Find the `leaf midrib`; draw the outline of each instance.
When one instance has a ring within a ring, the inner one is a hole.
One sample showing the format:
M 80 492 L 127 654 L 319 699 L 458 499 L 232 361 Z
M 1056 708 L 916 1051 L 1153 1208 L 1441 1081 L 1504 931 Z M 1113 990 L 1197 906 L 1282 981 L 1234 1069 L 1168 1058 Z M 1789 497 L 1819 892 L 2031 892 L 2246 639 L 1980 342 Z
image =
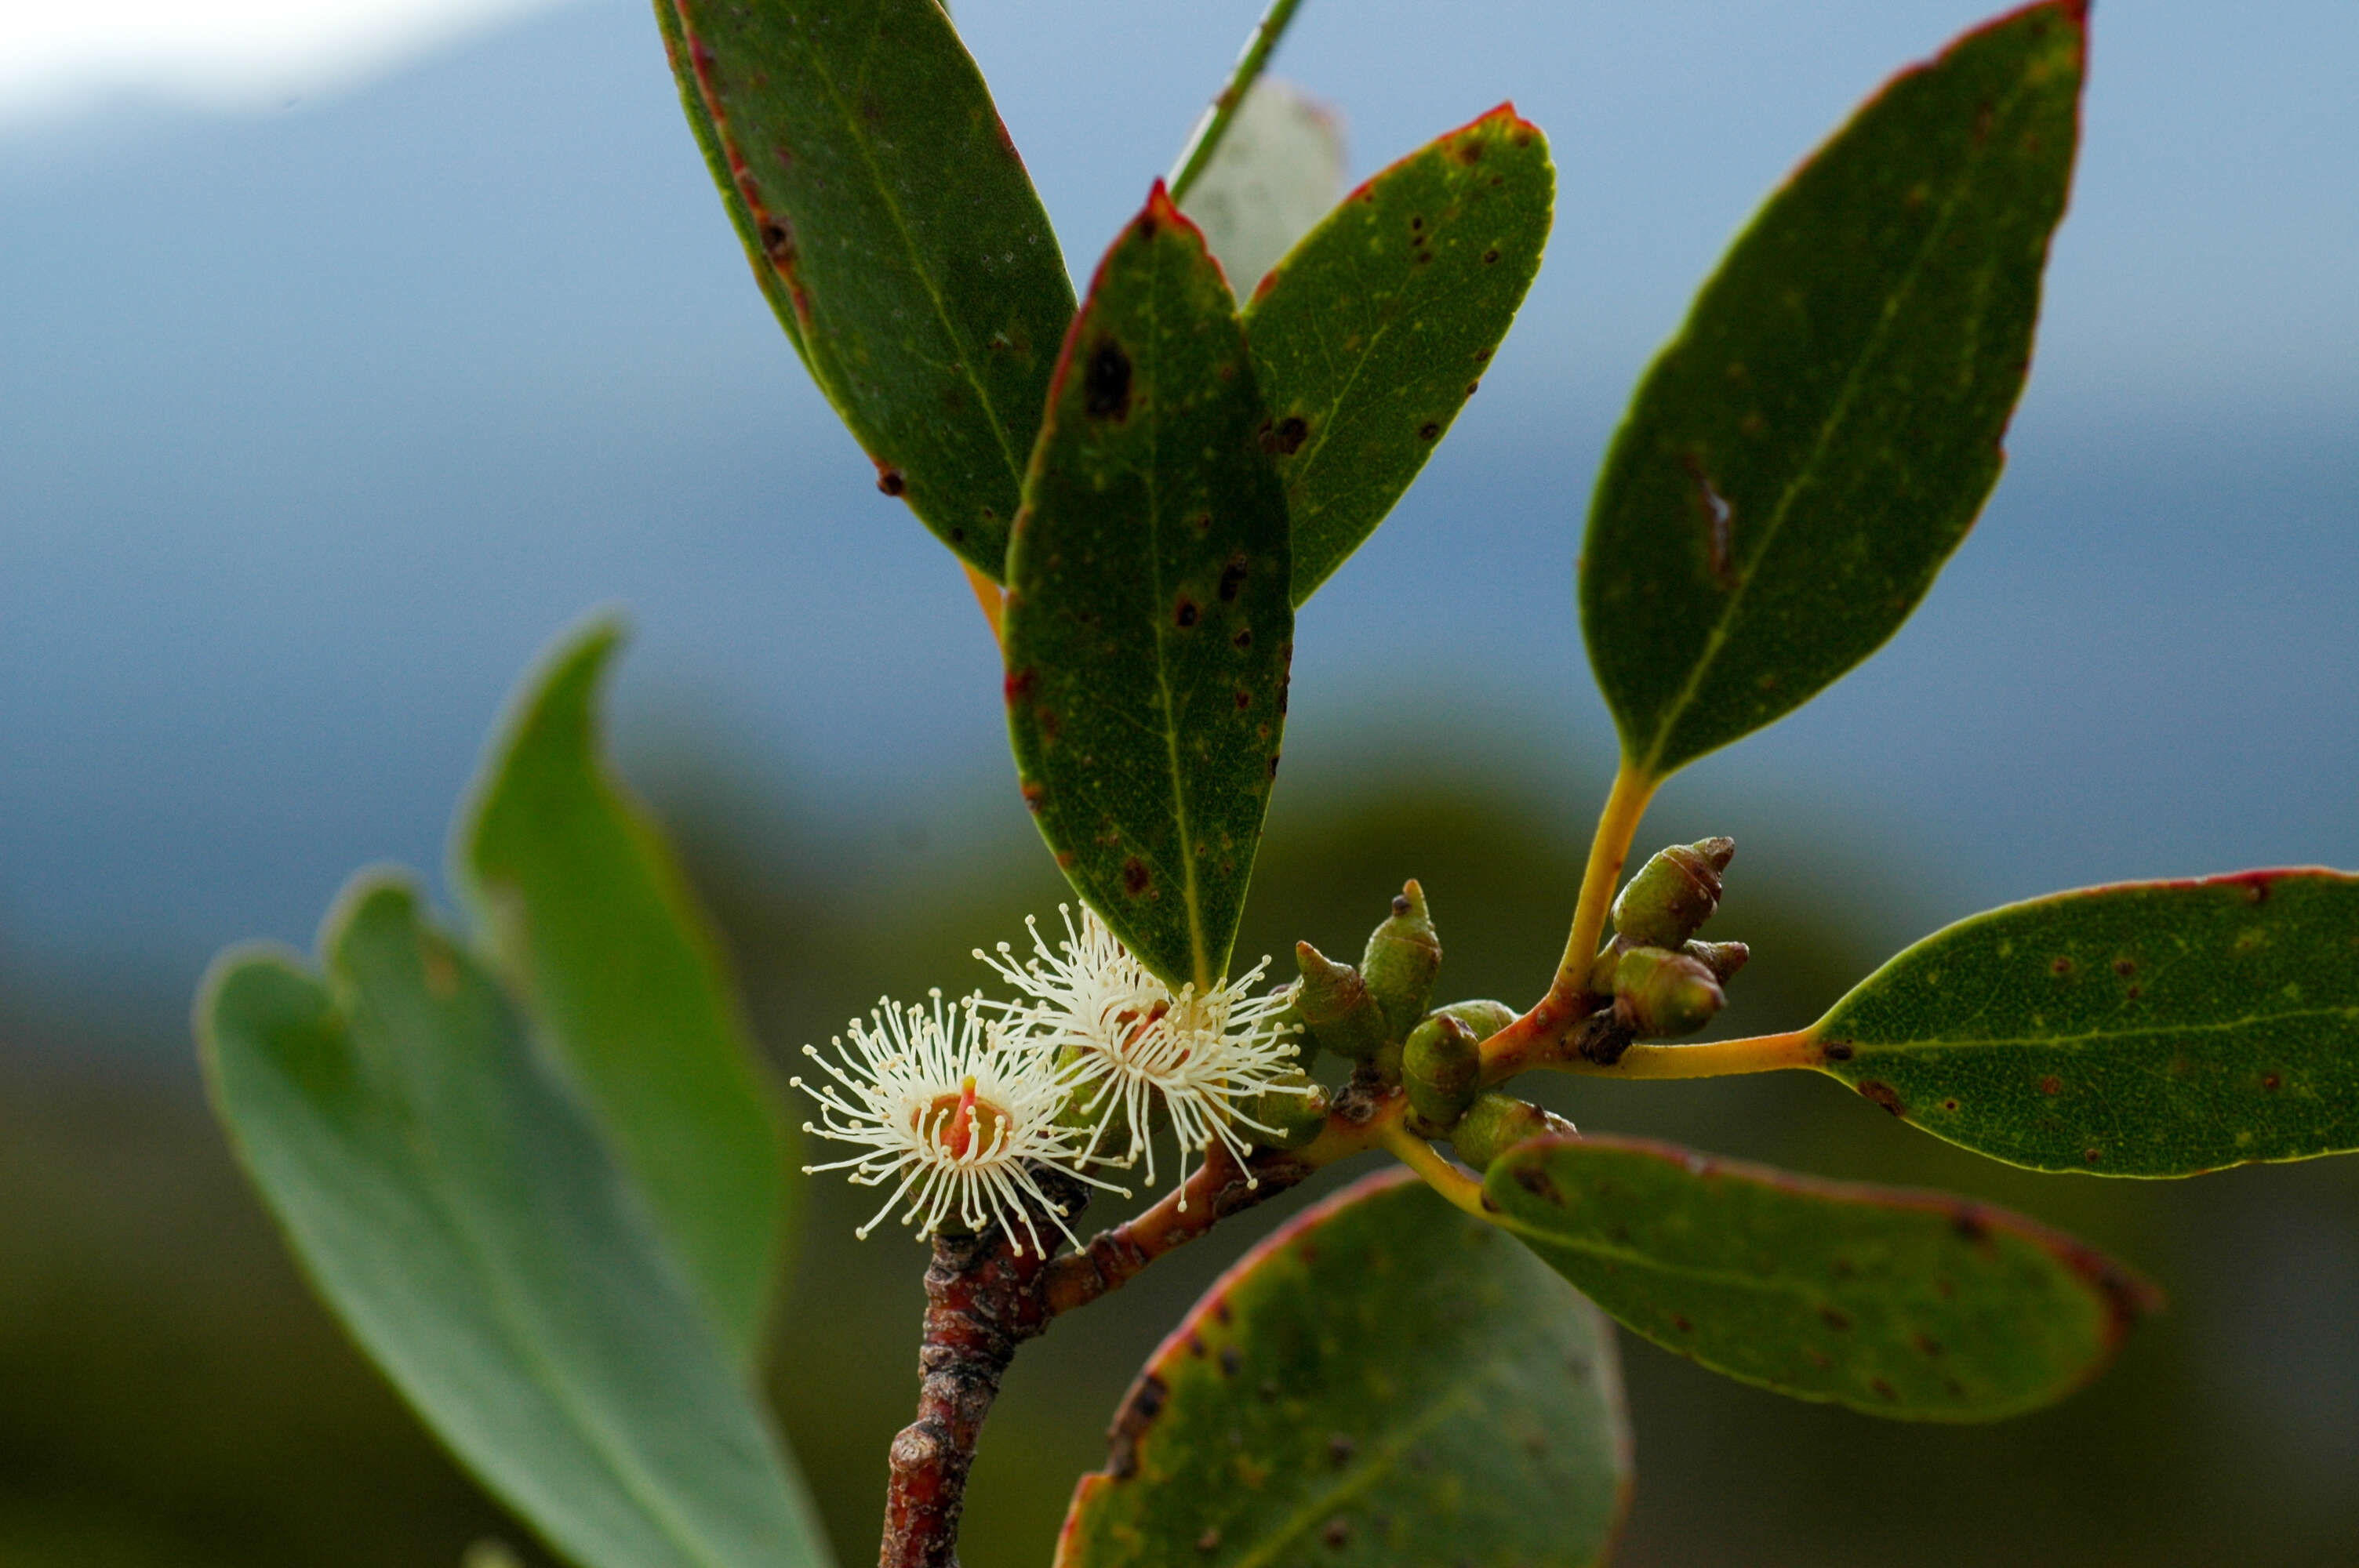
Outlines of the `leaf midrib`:
M 1024 467 L 1001 420 L 998 408 L 974 372 L 973 348 L 954 328 L 939 284 L 926 265 L 906 217 L 855 113 L 844 101 L 832 74 L 823 68 L 817 49 L 799 25 L 793 30 L 795 40 L 857 150 L 908 255 L 911 273 L 919 281 L 944 334 L 957 354 L 956 368 L 973 393 L 1000 449 L 1012 489 L 1020 494 Z M 883 7 L 875 8 L 871 34 L 864 46 L 860 70 L 863 73 L 882 33 Z M 716 114 L 723 135 L 727 135 L 725 118 Z
M 1833 409 L 1822 422 L 1807 460 L 1787 481 L 1753 554 L 1754 568 L 1742 571 L 1706 637 L 1704 647 L 1681 690 L 1658 718 L 1652 745 L 1636 768 L 1646 776 L 1660 778 L 1663 752 L 1731 635 L 1730 627 L 1795 503 L 1816 473 L 1837 431 L 1843 426 L 1864 381 L 1867 366 L 1878 358 L 1902 302 L 1913 292 L 1926 265 L 1987 159 L 1998 120 L 2008 117 L 2034 83 L 2022 77 L 1994 114 L 1994 134 L 1973 147 L 1965 169 L 1947 197 L 1899 285 L 1892 291 L 1867 343 L 1846 373 Z
M 1982 1048 L 2049 1046 L 2067 1049 L 2146 1038 L 2228 1033 L 2270 1024 L 2332 1017 L 2359 1022 L 2359 1005 L 2335 1005 L 2246 1015 L 2237 1019 L 2205 1023 L 2156 1024 L 2124 1030 L 2094 1029 L 2069 1034 L 2010 1036 L 1950 1037 L 1928 1036 L 1898 1040 L 1876 1040 L 1848 1036 L 1845 1043 L 1864 1050 L 1909 1051 L 1948 1047 Z

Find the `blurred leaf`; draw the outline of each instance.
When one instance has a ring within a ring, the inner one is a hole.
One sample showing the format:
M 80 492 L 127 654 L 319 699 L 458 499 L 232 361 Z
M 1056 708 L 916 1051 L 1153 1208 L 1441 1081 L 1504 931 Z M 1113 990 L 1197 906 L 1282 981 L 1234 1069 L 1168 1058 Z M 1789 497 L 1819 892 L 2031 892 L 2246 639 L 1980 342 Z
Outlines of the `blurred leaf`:
M 2049 1404 L 2089 1379 L 2107 1363 L 2137 1314 L 2158 1308 L 2159 1296 L 2137 1275 L 2070 1238 L 2006 1211 L 1947 1195 L 1820 1181 L 1637 1139 L 1533 1139 L 1502 1154 L 1486 1173 L 1484 1191 L 1507 1227 L 1620 1323 L 1699 1364 L 1781 1393 L 1905 1420 L 1989 1421 Z
M 1402 1170 L 1367 1178 L 1295 1218 L 1230 1269 L 1149 1361 L 1116 1421 L 1109 1471 L 1082 1478 L 1060 1541 L 1056 1568 L 1114 1568 L 1176 1563 L 1333 1566 L 1425 1563 L 1567 1568 L 1601 1562 L 1628 1502 L 1631 1456 L 1612 1331 L 1595 1309 L 1495 1230 L 1453 1209 Z
M 2001 438 L 2027 373 L 2048 240 L 2062 212 L 2073 160 L 2085 37 L 2083 0 L 2060 0 L 2008 15 L 1895 80 L 1771 198 L 1701 294 L 1683 330 L 1648 373 L 1603 467 L 1581 570 L 1581 611 L 1592 661 L 1633 764 L 1655 778 L 1795 708 L 1886 641 L 1919 601 L 1978 513 L 2002 467 Z
M 2125 884 L 2053 895 L 1972 917 L 1917 943 L 1860 984 L 1813 1027 L 1826 1070 L 1896 1116 L 1980 1153 L 2036 1169 L 2128 1176 L 2175 1177 L 2250 1162 L 2291 1160 L 2359 1150 L 2359 877 L 2326 871 L 2277 871 L 2195 881 Z
M 1136 955 L 1169 983 L 1207 985 L 1225 972 L 1279 754 L 1292 633 L 1285 495 L 1255 435 L 1264 417 L 1232 300 L 1196 230 L 1170 205 L 1161 184 L 1105 255 L 1063 352 L 1010 554 L 1010 592 L 1003 625 L 1011 734 L 1024 795 L 1067 877 Z
M 690 131 L 720 194 L 728 217 L 745 249 L 756 282 L 805 368 L 813 369 L 789 289 L 780 273 L 767 262 L 756 220 L 730 172 L 727 157 L 684 54 L 685 45 L 679 11 L 671 0 L 655 0 L 654 10 Z
M 1543 135 L 1506 104 L 1375 176 L 1338 207 L 1262 283 L 1245 313 L 1256 372 L 1273 421 L 1267 438 L 1286 483 L 1293 519 L 1293 600 L 1299 607 L 1365 540 L 1404 492 L 1470 395 L 1537 273 L 1550 225 L 1555 176 Z
M 489 759 L 456 838 L 454 872 L 552 1054 L 568 1073 L 638 1187 L 723 1337 L 747 1360 L 756 1355 L 779 1271 L 788 1202 L 787 1141 L 714 937 L 667 844 L 604 759 L 594 699 L 622 633 L 603 620 L 560 642 L 523 691 Z
M 1342 128 L 1334 111 L 1281 78 L 1256 77 L 1230 124 L 1215 156 L 1189 191 L 1181 209 L 1204 234 L 1208 249 L 1222 265 L 1233 289 L 1242 296 L 1328 212 L 1343 191 L 1345 158 Z
M 345 890 L 323 933 L 324 984 L 286 954 L 234 952 L 216 964 L 199 1002 L 200 1040 L 216 1107 L 243 1161 L 317 1289 L 419 1412 L 494 1493 L 584 1568 L 818 1564 L 828 1561 L 788 1460 L 588 1119 L 535 1052 L 501 990 L 456 944 L 421 923 L 414 894 L 400 883 L 365 876 Z
M 704 109 L 690 124 L 718 149 L 760 258 L 782 286 L 812 375 L 880 470 L 880 488 L 906 498 L 923 521 L 965 559 L 997 580 L 1004 575 L 1006 542 L 1057 351 L 1075 305 L 1050 224 L 977 70 L 939 0 L 658 0 L 676 6 L 682 86 Z

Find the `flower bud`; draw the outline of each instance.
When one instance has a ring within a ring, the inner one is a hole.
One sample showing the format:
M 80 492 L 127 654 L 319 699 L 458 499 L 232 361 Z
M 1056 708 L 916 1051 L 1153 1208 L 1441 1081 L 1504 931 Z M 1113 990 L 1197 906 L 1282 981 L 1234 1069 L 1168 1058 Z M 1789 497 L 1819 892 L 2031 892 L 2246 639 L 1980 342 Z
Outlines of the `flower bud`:
M 1245 1117 L 1261 1127 L 1247 1130 L 1256 1147 L 1290 1151 L 1307 1147 L 1324 1129 L 1332 1103 L 1328 1091 L 1297 1069 L 1275 1075 L 1266 1089 L 1241 1108 Z
M 1701 962 L 1723 986 L 1749 961 L 1749 948 L 1745 943 L 1736 941 L 1715 943 L 1690 940 L 1683 945 L 1681 951 Z
M 1328 959 L 1307 941 L 1298 943 L 1296 952 L 1301 977 L 1293 1005 L 1309 1034 L 1320 1047 L 1353 1060 L 1366 1061 L 1374 1056 L 1386 1039 L 1384 1014 L 1355 968 Z
M 1505 1151 L 1527 1139 L 1544 1134 L 1571 1135 L 1576 1130 L 1571 1122 L 1506 1092 L 1494 1089 L 1478 1095 L 1450 1133 L 1460 1156 L 1475 1170 L 1484 1170 Z
M 1511 1025 L 1518 1015 L 1516 1010 L 1502 1001 L 1485 999 L 1452 1002 L 1434 1011 L 1453 1017 L 1472 1029 L 1478 1041 L 1488 1038 Z
M 1392 914 L 1372 932 L 1360 967 L 1368 992 L 1381 1007 L 1387 1041 L 1401 1042 L 1426 1012 L 1442 954 L 1419 884 L 1412 878 L 1392 903 Z
M 1478 1094 L 1481 1062 L 1478 1034 L 1463 1021 L 1447 1012 L 1438 1012 L 1422 1021 L 1408 1035 L 1403 1050 L 1402 1078 L 1413 1112 L 1439 1130 L 1452 1125 Z
M 1734 855 L 1734 840 L 1723 837 L 1663 849 L 1651 858 L 1615 900 L 1612 913 L 1615 929 L 1636 945 L 1676 949 L 1711 917 L 1723 890 L 1720 875 Z
M 1725 995 L 1711 969 L 1694 957 L 1651 946 L 1634 946 L 1623 955 L 1615 978 L 1615 1017 L 1634 1035 L 1641 1037 L 1671 1037 L 1690 1033 L 1701 1027 L 1725 1005 Z

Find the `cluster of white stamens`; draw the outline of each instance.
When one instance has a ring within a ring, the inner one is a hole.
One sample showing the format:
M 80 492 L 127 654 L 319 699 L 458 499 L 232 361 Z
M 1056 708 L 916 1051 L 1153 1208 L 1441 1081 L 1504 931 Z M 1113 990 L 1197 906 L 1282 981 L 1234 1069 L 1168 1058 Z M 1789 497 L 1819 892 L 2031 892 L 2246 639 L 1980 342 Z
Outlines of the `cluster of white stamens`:
M 1092 1163 L 1128 1166 L 1144 1158 L 1150 1184 L 1156 1169 L 1151 1128 L 1159 1106 L 1183 1150 L 1206 1151 L 1218 1139 L 1243 1162 L 1251 1147 L 1238 1129 L 1275 1134 L 1247 1108 L 1264 1092 L 1310 1093 L 1308 1082 L 1283 1083 L 1299 1051 L 1279 1022 L 1286 994 L 1253 995 L 1268 964 L 1200 995 L 1191 984 L 1175 994 L 1125 950 L 1093 912 L 1083 910 L 1079 925 L 1064 908 L 1065 939 L 1052 947 L 1030 920 L 1034 956 L 1019 962 L 1006 943 L 980 957 L 1020 993 L 1020 1000 L 989 1000 L 978 993 L 947 1008 L 937 989 L 930 1009 L 883 1001 L 834 1043 L 839 1062 L 805 1048 L 835 1082 L 816 1087 L 792 1080 L 821 1106 L 821 1121 L 805 1130 L 863 1147 L 862 1154 L 806 1170 L 849 1170 L 856 1184 L 897 1184 L 883 1208 L 859 1231 L 863 1237 L 906 1198 L 903 1220 L 927 1235 L 951 1226 L 971 1232 L 991 1222 L 1022 1226 L 1038 1249 L 1028 1206 L 1046 1208 L 1070 1240 L 1073 1235 L 1029 1167 L 1050 1166 L 1100 1189 L 1125 1191 L 1089 1173 Z
M 798 1076 L 791 1082 L 820 1103 L 821 1121 L 804 1130 L 864 1148 L 864 1153 L 805 1170 L 848 1170 L 855 1185 L 897 1184 L 883 1206 L 857 1233 L 863 1238 L 907 1198 L 902 1222 L 930 1235 L 951 1221 L 968 1232 L 999 1221 L 1013 1237 L 1019 1222 L 1035 1249 L 1046 1252 L 1030 1216 L 1031 1206 L 1047 1210 L 1070 1240 L 1064 1208 L 1041 1190 L 1029 1165 L 1035 1162 L 1056 1167 L 1093 1186 L 1125 1191 L 1083 1171 L 1085 1130 L 1058 1119 L 1076 1084 L 1075 1074 L 1033 1043 L 981 1018 L 973 996 L 949 1008 L 935 989 L 930 1006 L 899 1007 L 882 998 L 867 1020 L 851 1020 L 849 1049 L 843 1037 L 833 1040 L 838 1062 L 804 1048 L 835 1082 L 814 1087 Z

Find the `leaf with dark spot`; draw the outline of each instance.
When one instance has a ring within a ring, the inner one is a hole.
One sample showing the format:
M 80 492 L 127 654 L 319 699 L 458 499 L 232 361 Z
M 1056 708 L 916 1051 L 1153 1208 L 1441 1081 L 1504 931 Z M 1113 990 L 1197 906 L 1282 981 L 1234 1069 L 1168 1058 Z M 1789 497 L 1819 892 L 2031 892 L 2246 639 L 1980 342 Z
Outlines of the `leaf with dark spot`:
M 2359 876 L 2306 869 L 2107 887 L 2049 896 L 1969 918 L 1900 953 L 1843 999 L 1811 1032 L 1844 1043 L 1822 1048 L 1821 1068 L 1885 1105 L 1941 1106 L 1943 1113 L 1915 1124 L 1978 1152 L 2034 1169 L 2151 1177 L 2182 1176 L 2229 1165 L 2359 1152 Z
M 1611 1326 L 1547 1267 L 1495 1227 L 1460 1213 L 1397 1168 L 1366 1179 L 1294 1219 L 1234 1266 L 1148 1364 L 1117 1422 L 1106 1472 L 1082 1477 L 1060 1541 L 1054 1568 L 1157 1568 L 1201 1559 L 1228 1563 L 1519 1564 L 1521 1568 L 1582 1568 L 1602 1562 L 1627 1502 L 1630 1458 Z M 1187 1353 L 1190 1338 L 1213 1346 L 1209 1363 Z
M 1301 241 L 1245 308 L 1255 369 L 1277 423 L 1271 435 L 1293 512 L 1293 600 L 1299 607 L 1366 539 L 1403 494 L 1470 394 L 1469 373 L 1497 348 L 1538 269 L 1551 222 L 1555 176 L 1543 137 L 1506 105 L 1376 174 Z
M 1008 701 L 1011 742 L 1036 821 L 1075 888 L 1141 960 L 1170 984 L 1210 983 L 1225 973 L 1273 776 L 1292 629 L 1285 495 L 1256 434 L 1266 418 L 1228 289 L 1195 231 L 1158 186 L 1142 220 L 1126 225 L 1101 265 L 1060 365 L 1012 543 L 1003 633 L 1008 668 L 1030 672 L 1027 689 Z M 1119 419 L 1100 413 L 1118 378 L 1127 415 Z M 1103 370 L 1119 343 L 1121 376 Z
M 1506 1227 L 1613 1317 L 1662 1346 L 1750 1384 L 1884 1416 L 1949 1422 L 1991 1421 L 2051 1403 L 2092 1378 L 2107 1363 L 2136 1317 L 2159 1307 L 2158 1294 L 2136 1274 L 2077 1241 L 2021 1217 L 1950 1195 L 1821 1181 L 1633 1138 L 1534 1138 L 1501 1154 L 1486 1173 L 1484 1191 Z M 1537 1174 L 1569 1201 L 1552 1204 L 1532 1194 Z M 1939 1344 L 1939 1365 L 1921 1346 Z
M 1772 196 L 1701 291 L 1681 331 L 1647 373 L 1603 466 L 1582 551 L 1579 598 L 1589 654 L 1632 767 L 1654 779 L 1790 711 L 1882 645 L 1923 596 L 1997 481 L 2003 434 L 2027 373 L 2049 238 L 2062 213 L 2073 162 L 2085 40 L 2082 0 L 2060 0 L 2023 9 L 1965 37 L 1932 63 L 1899 75 Z M 1974 134 L 1986 113 L 1997 134 Z
M 1038 427 L 1053 361 L 1075 304 L 1046 213 L 945 8 L 934 0 L 656 0 L 689 118 L 764 289 L 816 381 L 853 435 L 922 521 L 972 565 L 999 580 L 1027 460 Z

